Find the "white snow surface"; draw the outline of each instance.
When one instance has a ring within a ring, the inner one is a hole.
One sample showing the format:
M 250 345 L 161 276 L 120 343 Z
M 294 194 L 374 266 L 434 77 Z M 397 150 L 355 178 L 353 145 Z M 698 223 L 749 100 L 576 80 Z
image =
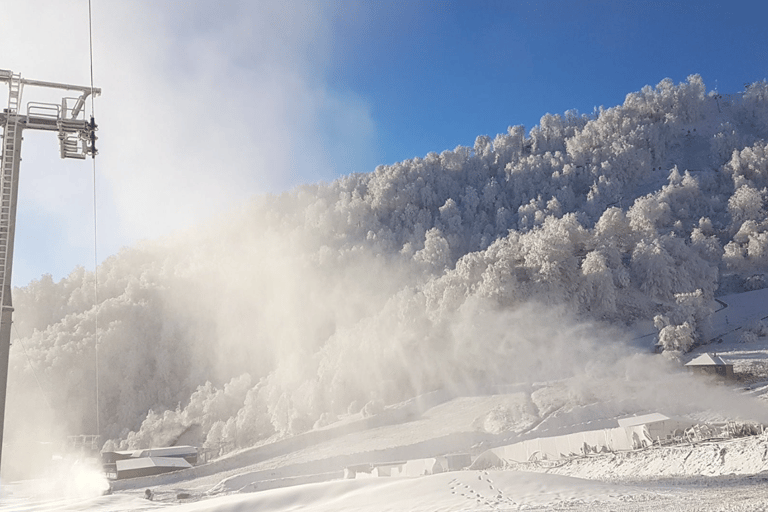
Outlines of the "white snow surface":
M 178 499 L 180 489 L 166 486 L 155 487 L 153 501 L 144 499 L 142 490 L 96 497 L 59 499 L 41 497 L 30 499 L 22 494 L 17 498 L 5 489 L 1 511 L 69 511 L 120 512 L 170 509 L 176 512 L 233 512 L 257 510 L 267 510 L 276 512 L 297 510 L 318 511 L 418 511 L 565 510 L 681 510 L 685 511 L 734 510 L 764 510 L 768 492 L 765 483 L 768 478 L 760 476 L 683 479 L 656 479 L 644 482 L 615 483 L 559 475 L 507 470 L 477 471 L 468 470 L 414 478 L 378 478 L 343 480 L 281 488 L 252 493 L 238 493 L 206 499 L 195 496 L 189 499 Z
M 532 508 L 556 505 L 575 505 L 598 502 L 615 505 L 629 501 L 644 501 L 658 499 L 662 495 L 657 491 L 650 491 L 637 487 L 604 483 L 557 475 L 543 475 L 514 471 L 465 471 L 415 478 L 345 480 L 278 489 L 256 493 L 238 494 L 212 499 L 176 505 L 173 511 L 182 512 L 268 510 L 276 512 L 294 510 L 335 511 L 345 510 L 366 511 L 400 510 L 423 511 L 454 511 Z M 38 502 L 25 508 L 2 508 L 9 510 L 133 511 L 162 509 L 172 505 L 164 493 L 158 493 L 152 502 L 136 496 L 114 495 L 82 500 L 73 500 L 65 504 L 59 501 Z

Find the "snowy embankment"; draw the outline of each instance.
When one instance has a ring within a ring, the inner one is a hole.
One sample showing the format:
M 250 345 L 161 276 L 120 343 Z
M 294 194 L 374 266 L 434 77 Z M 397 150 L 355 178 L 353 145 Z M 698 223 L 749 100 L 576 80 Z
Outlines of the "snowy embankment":
M 732 440 L 716 440 L 699 443 L 690 443 L 582 457 L 561 461 L 512 464 L 507 465 L 509 469 L 536 472 L 543 472 L 606 481 L 619 481 L 650 480 L 668 477 L 709 477 L 733 475 L 754 475 L 768 472 L 768 434 Z

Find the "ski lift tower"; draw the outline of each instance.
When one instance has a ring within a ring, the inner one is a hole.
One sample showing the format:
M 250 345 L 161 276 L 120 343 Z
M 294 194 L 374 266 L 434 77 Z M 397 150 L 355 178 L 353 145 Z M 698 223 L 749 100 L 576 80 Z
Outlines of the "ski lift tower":
M 61 158 L 84 159 L 88 156 L 96 157 L 96 125 L 92 115 L 88 121 L 85 117 L 85 104 L 89 95 L 99 95 L 102 91 L 97 88 L 23 79 L 21 75 L 8 70 L 0 70 L 0 82 L 7 82 L 9 91 L 7 107 L 0 112 L 0 124 L 3 128 L 2 149 L 0 160 L 0 378 L 0 457 L 1 461 L 12 319 L 11 277 L 18 189 L 18 179 L 23 129 L 29 129 L 50 131 L 57 133 Z M 58 89 L 79 93 L 78 97 L 63 97 L 60 103 L 42 103 L 28 102 L 25 114 L 21 110 L 22 91 L 25 86 Z

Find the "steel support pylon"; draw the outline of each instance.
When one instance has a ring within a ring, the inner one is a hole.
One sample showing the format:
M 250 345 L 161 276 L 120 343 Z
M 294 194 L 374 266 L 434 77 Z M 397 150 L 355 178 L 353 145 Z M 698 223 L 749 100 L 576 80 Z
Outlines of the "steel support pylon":
M 95 136 L 96 125 L 94 119 L 86 120 L 84 113 L 85 99 L 92 94 L 100 94 L 100 89 L 63 84 L 22 79 L 20 75 L 7 70 L 0 70 L 0 82 L 8 83 L 9 93 L 7 107 L 0 112 L 0 124 L 3 128 L 2 149 L 0 156 L 0 391 L 0 465 L 2 461 L 2 448 L 9 363 L 13 307 L 11 285 L 13 255 L 22 135 L 23 129 L 32 129 L 58 132 L 61 157 L 82 159 L 96 155 Z M 25 85 L 30 86 L 79 91 L 79 98 L 63 98 L 61 104 L 28 103 L 25 116 L 20 112 L 22 91 Z

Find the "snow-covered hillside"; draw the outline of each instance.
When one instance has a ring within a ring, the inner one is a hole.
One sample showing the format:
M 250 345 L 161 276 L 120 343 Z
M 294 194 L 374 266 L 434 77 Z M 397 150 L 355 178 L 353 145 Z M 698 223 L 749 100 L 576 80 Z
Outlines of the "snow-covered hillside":
M 592 407 L 583 422 L 662 407 L 688 413 L 704 410 L 717 394 L 680 380 L 678 359 L 691 347 L 724 335 L 710 319 L 720 295 L 764 288 L 768 253 L 768 225 L 764 220 L 768 180 L 768 83 L 760 82 L 731 97 L 707 91 L 699 76 L 678 85 L 668 80 L 628 95 L 623 105 L 586 114 L 545 115 L 528 133 L 520 125 L 494 138 L 479 136 L 472 147 L 460 147 L 268 197 L 261 197 L 189 232 L 127 248 L 99 266 L 97 294 L 93 274 L 78 268 L 59 283 L 45 276 L 14 292 L 16 340 L 12 348 L 6 441 L 15 444 L 97 431 L 116 449 L 169 444 L 183 434 L 196 433 L 198 444 L 223 454 L 331 426 L 351 413 L 371 416 L 412 397 L 440 389 L 459 395 L 483 394 L 499 386 L 520 386 L 518 402 L 489 423 L 516 434 L 554 424 L 559 415 Z M 739 399 L 728 401 L 728 415 L 761 414 Z M 752 342 L 768 333 L 758 314 L 748 328 Z M 669 358 L 649 355 L 658 338 Z M 24 474 L 23 467 L 4 460 L 4 470 Z

